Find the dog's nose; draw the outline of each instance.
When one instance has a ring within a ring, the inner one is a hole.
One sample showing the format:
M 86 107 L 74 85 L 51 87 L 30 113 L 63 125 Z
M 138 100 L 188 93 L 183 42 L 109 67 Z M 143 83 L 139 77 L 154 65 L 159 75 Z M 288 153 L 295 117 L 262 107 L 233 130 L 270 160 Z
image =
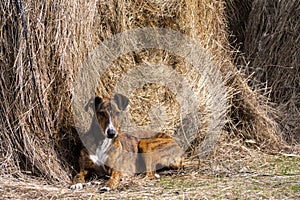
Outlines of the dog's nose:
M 107 130 L 107 137 L 110 138 L 114 138 L 116 134 L 116 130 L 114 129 L 110 129 L 112 128 L 108 129 Z

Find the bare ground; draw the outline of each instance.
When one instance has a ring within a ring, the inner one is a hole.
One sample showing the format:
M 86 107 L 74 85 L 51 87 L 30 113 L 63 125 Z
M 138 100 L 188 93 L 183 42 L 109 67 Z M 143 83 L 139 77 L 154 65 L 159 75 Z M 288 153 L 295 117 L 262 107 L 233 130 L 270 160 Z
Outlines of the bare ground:
M 300 161 L 299 146 L 294 148 L 289 154 L 279 153 L 275 155 L 265 154 L 260 151 L 250 149 L 237 143 L 235 144 L 230 144 L 225 147 L 220 148 L 214 157 L 208 160 L 194 161 L 187 162 L 185 169 L 178 172 L 167 171 L 162 173 L 160 179 L 152 180 L 143 180 L 141 175 L 123 180 L 120 187 L 116 190 L 101 194 L 97 191 L 100 186 L 93 185 L 78 191 L 72 191 L 68 189 L 68 185 L 49 185 L 45 181 L 36 179 L 18 179 L 10 177 L 0 176 L 0 198 L 5 199 L 89 199 L 95 200 L 98 199 L 300 199 Z

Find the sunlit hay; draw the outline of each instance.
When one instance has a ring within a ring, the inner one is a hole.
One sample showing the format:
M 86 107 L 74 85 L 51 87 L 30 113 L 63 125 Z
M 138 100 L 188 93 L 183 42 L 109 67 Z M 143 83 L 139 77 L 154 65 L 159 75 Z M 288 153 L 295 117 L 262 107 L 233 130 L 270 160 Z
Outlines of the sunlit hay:
M 99 5 L 100 13 L 105 13 L 105 16 L 110 16 L 109 19 L 114 19 L 117 23 L 110 24 L 108 29 L 106 24 L 99 24 L 99 30 L 107 29 L 109 31 L 100 32 L 100 38 L 110 37 L 112 30 L 118 33 L 124 30 L 132 29 L 145 26 L 171 28 L 187 35 L 199 42 L 201 46 L 211 52 L 216 66 L 221 72 L 226 81 L 228 89 L 232 95 L 228 105 L 231 108 L 228 119 L 230 126 L 228 127 L 245 140 L 252 139 L 265 148 L 269 148 L 278 147 L 280 142 L 279 131 L 277 124 L 274 120 L 274 110 L 267 104 L 267 100 L 262 96 L 250 88 L 247 83 L 248 79 L 237 71 L 236 67 L 232 65 L 227 37 L 229 36 L 226 31 L 225 4 L 224 2 L 217 2 L 211 3 L 204 1 L 189 1 L 185 2 L 179 1 L 170 1 L 166 4 L 158 1 L 149 1 L 144 2 L 136 1 L 129 1 L 116 4 L 103 3 Z M 136 67 L 135 63 L 139 63 L 141 58 L 138 53 L 127 57 L 127 62 L 129 59 L 131 63 L 129 67 L 131 69 Z M 174 68 L 180 71 L 184 70 L 185 66 L 184 64 Z M 157 3 L 162 3 L 161 7 L 156 7 Z M 116 12 L 121 17 L 115 18 Z M 177 65 L 173 63 L 171 66 Z M 108 7 L 111 9 L 104 9 Z
M 171 79 L 167 80 L 168 76 L 162 78 L 158 78 L 156 82 L 143 85 L 135 85 L 136 88 L 127 96 L 130 97 L 130 104 L 129 113 L 132 120 L 122 125 L 124 131 L 131 132 L 139 130 L 153 130 L 165 132 L 172 136 L 178 137 L 188 141 L 178 141 L 185 144 L 185 148 L 199 149 L 200 147 L 203 155 L 207 154 L 212 150 L 217 139 L 220 131 L 216 130 L 215 131 L 209 130 L 209 128 L 221 126 L 225 119 L 226 105 L 220 104 L 225 99 L 221 99 L 220 103 L 216 102 L 222 98 L 226 98 L 224 91 L 220 90 L 223 85 L 213 86 L 207 81 L 213 73 L 214 69 L 202 69 L 204 74 L 200 76 L 199 72 L 191 67 L 189 63 L 185 63 L 184 59 L 167 52 L 159 50 L 147 50 L 149 51 L 136 52 L 124 55 L 114 62 L 106 71 L 102 73 L 100 85 L 97 92 L 101 96 L 110 96 L 114 93 L 119 93 L 127 94 L 130 88 L 119 89 L 118 83 L 128 84 L 125 77 L 137 68 L 141 72 L 146 74 L 153 73 L 153 76 L 159 76 L 156 71 L 149 68 L 155 69 L 160 66 L 166 70 L 184 77 L 191 86 L 194 92 L 193 94 L 197 100 L 197 108 L 199 111 L 196 116 L 191 116 L 191 113 L 185 113 L 194 105 L 181 105 L 180 101 L 190 101 L 191 95 L 188 93 L 177 93 L 166 86 L 159 84 L 160 81 L 168 84 L 172 82 L 176 84 L 177 79 Z M 224 117 L 223 121 L 219 121 L 218 117 Z M 205 138 L 207 138 L 207 143 L 202 143 Z M 143 75 L 135 79 L 143 79 Z M 143 65 L 148 66 L 143 70 Z M 178 90 L 184 92 L 185 89 Z M 209 62 L 206 66 L 210 66 Z M 205 67 L 204 63 L 201 67 Z M 135 63 L 132 61 L 139 61 Z M 215 117 L 211 116 L 215 114 Z
M 185 77 L 189 80 L 195 91 L 199 90 L 197 96 L 199 105 L 196 107 L 201 111 L 198 114 L 200 119 L 199 122 L 192 121 L 192 118 L 188 119 L 181 119 L 181 111 L 189 109 L 184 107 L 178 102 L 178 98 L 184 98 L 187 102 L 190 97 L 183 94 L 179 94 L 175 95 L 171 89 L 158 83 L 151 83 L 143 85 L 134 85 L 134 89 L 131 95 L 129 112 L 133 121 L 132 123 L 122 125 L 124 131 L 131 132 L 137 130 L 157 130 L 165 132 L 170 135 L 175 137 L 182 125 L 183 121 L 191 123 L 184 126 L 190 125 L 190 129 L 194 129 L 196 137 L 200 141 L 202 141 L 207 133 L 207 125 L 205 125 L 206 121 L 212 122 L 209 116 L 210 111 L 208 106 L 209 102 L 209 98 L 205 97 L 207 88 L 206 89 L 205 82 L 200 81 L 196 71 L 193 72 L 193 68 L 183 61 L 183 59 L 162 51 L 157 51 L 151 50 L 151 51 L 136 53 L 136 57 L 139 57 L 139 65 L 147 64 L 147 67 L 159 65 L 163 65 L 166 69 L 173 70 Z M 109 68 L 105 74 L 104 72 L 102 83 L 109 83 L 107 87 L 99 87 L 98 89 L 104 88 L 102 89 L 112 88 L 111 92 L 116 92 L 118 90 L 117 83 L 121 79 L 130 71 L 135 64 L 131 63 L 127 58 L 125 63 L 123 60 L 131 55 L 121 56 L 119 61 Z M 115 79 L 111 79 L 109 74 L 114 74 Z M 105 93 L 98 90 L 98 94 Z M 145 67 L 145 73 L 149 73 Z M 177 81 L 175 80 L 169 79 L 169 81 Z M 157 82 L 162 81 L 158 79 Z M 206 147 L 210 149 L 211 147 Z

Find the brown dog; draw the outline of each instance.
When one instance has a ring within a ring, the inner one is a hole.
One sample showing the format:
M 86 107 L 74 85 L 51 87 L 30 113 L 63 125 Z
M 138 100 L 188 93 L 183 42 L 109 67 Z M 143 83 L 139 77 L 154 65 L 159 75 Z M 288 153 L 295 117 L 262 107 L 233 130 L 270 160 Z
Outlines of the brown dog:
M 147 178 L 153 178 L 158 164 L 162 167 L 169 167 L 177 169 L 181 167 L 184 154 L 184 152 L 172 138 L 163 133 L 149 134 L 145 134 L 145 132 L 135 136 L 121 132 L 119 129 L 118 125 L 122 117 L 121 113 L 125 110 L 129 102 L 128 98 L 117 93 L 113 98 L 103 98 L 96 97 L 94 101 L 89 105 L 94 105 L 95 109 L 95 116 L 99 124 L 100 131 L 98 132 L 104 134 L 104 139 L 100 141 L 95 155 L 89 155 L 85 149 L 82 150 L 79 158 L 80 172 L 73 178 L 73 184 L 84 183 L 86 178 L 90 171 L 95 171 L 99 176 L 107 174 L 110 175 L 110 179 L 105 183 L 103 188 L 100 189 L 101 192 L 115 188 L 120 181 L 121 176 L 125 174 L 132 174 L 137 172 L 138 153 L 140 153 L 147 172 L 146 174 Z M 149 135 L 145 138 L 138 139 L 139 135 Z

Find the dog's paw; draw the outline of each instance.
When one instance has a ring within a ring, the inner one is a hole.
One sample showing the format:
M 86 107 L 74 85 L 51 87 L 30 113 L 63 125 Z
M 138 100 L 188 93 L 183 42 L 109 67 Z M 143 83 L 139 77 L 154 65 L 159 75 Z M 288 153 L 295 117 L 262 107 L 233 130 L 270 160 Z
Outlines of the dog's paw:
M 107 192 L 111 190 L 109 187 L 103 187 L 99 189 L 99 193 L 102 193 Z
M 95 186 L 99 185 L 102 185 L 104 183 L 100 181 L 93 181 L 92 180 L 91 185 L 97 185 Z
M 156 173 L 154 175 L 155 178 L 159 179 L 160 177 L 160 175 Z
M 83 189 L 84 185 L 81 183 L 77 183 L 75 184 L 70 186 L 70 189 L 73 190 L 79 190 Z
M 148 180 L 159 179 L 160 177 L 160 175 L 156 173 L 155 174 L 150 173 L 146 174 L 146 176 L 142 179 L 144 180 Z

